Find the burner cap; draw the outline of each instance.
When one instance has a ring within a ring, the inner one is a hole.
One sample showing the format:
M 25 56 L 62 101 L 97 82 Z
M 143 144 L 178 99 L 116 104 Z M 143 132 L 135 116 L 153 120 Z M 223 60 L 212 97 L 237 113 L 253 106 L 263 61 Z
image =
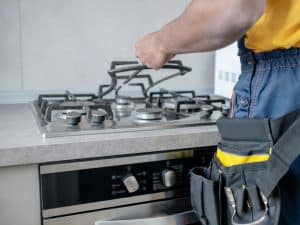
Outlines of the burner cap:
M 91 122 L 98 124 L 104 123 L 103 122 L 106 118 L 107 112 L 105 110 L 101 109 L 96 109 L 98 110 L 92 110 L 91 115 Z
M 212 114 L 214 110 L 214 107 L 211 105 L 209 105 L 205 104 L 207 105 L 202 105 L 201 108 L 201 115 L 200 117 L 204 119 L 208 119 Z
M 81 113 L 73 111 L 69 111 L 71 112 L 67 112 L 66 115 L 66 120 L 67 124 L 71 125 L 75 125 L 74 126 L 80 123 L 81 119 Z
M 121 119 L 119 118 L 123 118 L 130 117 L 132 112 L 131 110 L 116 110 L 115 114 L 116 118 Z
M 163 110 L 159 108 L 141 108 L 136 110 L 136 116 L 138 119 L 145 120 L 160 120 L 162 118 L 162 114 Z
M 121 96 L 117 96 L 115 100 L 116 108 L 117 111 L 122 111 L 126 110 L 127 111 L 131 111 L 135 108 L 135 104 L 134 103 L 130 97 Z
M 187 99 L 183 97 L 181 98 L 168 99 L 164 100 L 163 104 L 163 108 L 169 109 L 176 110 L 177 105 L 179 102 L 183 102 L 185 101 L 189 102 L 191 100 L 187 100 Z M 196 103 L 190 104 L 186 104 L 182 103 L 184 104 L 180 104 L 180 110 L 198 110 L 200 109 L 200 105 Z
M 118 96 L 117 98 L 116 96 L 115 102 L 116 100 L 116 104 L 123 105 L 128 105 L 132 103 L 133 102 L 131 98 L 132 97 L 124 96 Z
M 215 108 L 211 105 L 202 105 L 201 108 L 202 111 L 213 111 L 214 109 Z

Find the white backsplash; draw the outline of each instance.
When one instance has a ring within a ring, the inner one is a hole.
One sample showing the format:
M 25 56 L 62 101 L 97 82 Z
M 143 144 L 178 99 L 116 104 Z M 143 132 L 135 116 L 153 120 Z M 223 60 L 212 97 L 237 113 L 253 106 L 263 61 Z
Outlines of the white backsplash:
M 96 92 L 98 84 L 110 83 L 109 77 L 106 72 L 112 60 L 130 60 L 135 59 L 133 45 L 137 38 L 148 32 L 159 29 L 163 24 L 181 13 L 189 1 L 175 0 L 76 0 L 0 0 L 0 102 L 6 102 L 15 101 L 19 102 L 26 101 L 39 92 L 60 92 L 68 89 L 74 92 Z M 193 67 L 193 72 L 184 77 L 180 77 L 165 83 L 165 87 L 172 89 L 194 89 L 200 92 L 213 91 L 214 53 L 203 53 L 181 56 L 177 57 L 187 65 Z

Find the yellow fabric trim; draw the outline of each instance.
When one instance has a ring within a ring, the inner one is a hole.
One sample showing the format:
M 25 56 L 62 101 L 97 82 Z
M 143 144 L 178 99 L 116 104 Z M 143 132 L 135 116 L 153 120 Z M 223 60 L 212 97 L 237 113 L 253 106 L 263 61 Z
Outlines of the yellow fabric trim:
M 219 161 L 224 167 L 230 167 L 245 164 L 255 163 L 264 162 L 269 160 L 270 156 L 269 154 L 260 154 L 248 156 L 242 156 L 230 153 L 224 152 L 220 149 L 218 149 L 216 153 L 216 157 Z M 270 151 L 271 153 L 271 148 Z

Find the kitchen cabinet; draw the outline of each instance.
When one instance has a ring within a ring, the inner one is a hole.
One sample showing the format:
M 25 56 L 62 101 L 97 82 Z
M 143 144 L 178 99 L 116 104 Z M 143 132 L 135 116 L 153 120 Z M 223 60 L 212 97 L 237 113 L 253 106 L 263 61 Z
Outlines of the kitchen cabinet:
M 24 166 L 6 167 L 0 168 L 0 225 L 41 225 L 40 214 L 39 186 L 38 175 L 38 165 L 30 165 L 28 166 Z

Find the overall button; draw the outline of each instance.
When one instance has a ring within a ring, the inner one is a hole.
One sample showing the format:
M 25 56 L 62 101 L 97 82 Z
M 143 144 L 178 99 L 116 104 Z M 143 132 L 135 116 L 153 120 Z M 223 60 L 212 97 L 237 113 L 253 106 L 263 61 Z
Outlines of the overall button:
M 249 105 L 249 100 L 246 98 L 242 98 L 240 101 L 241 106 L 246 107 Z

